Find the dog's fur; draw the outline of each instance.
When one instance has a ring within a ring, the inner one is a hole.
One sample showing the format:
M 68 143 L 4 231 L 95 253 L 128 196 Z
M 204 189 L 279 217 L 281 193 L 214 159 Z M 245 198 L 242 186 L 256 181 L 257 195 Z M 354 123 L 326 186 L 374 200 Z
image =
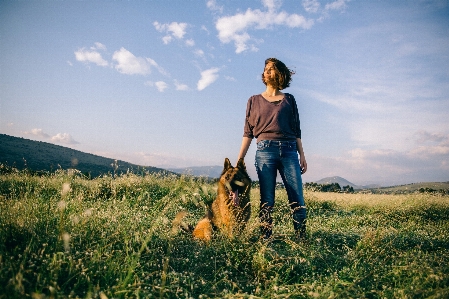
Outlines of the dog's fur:
M 217 197 L 207 209 L 207 213 L 205 217 L 199 221 L 195 228 L 191 227 L 189 229 L 192 233 L 194 238 L 208 242 L 212 237 L 213 229 L 216 228 L 222 233 L 231 238 L 236 234 L 240 233 L 244 228 L 250 217 L 251 212 L 250 201 L 251 180 L 247 172 L 243 159 L 239 160 L 236 167 L 232 166 L 228 158 L 226 158 L 224 164 L 224 168 L 218 183 Z

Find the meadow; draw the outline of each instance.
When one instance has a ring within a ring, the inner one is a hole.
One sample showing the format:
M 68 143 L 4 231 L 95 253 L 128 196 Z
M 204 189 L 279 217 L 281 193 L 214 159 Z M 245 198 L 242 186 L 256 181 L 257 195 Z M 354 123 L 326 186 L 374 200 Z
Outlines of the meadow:
M 308 241 L 297 243 L 293 237 L 293 228 L 285 190 L 277 189 L 277 203 L 275 213 L 274 241 L 269 243 L 260 242 L 257 216 L 259 191 L 256 187 L 252 191 L 252 217 L 244 234 L 229 240 L 217 233 L 210 244 L 202 244 L 179 230 L 179 211 L 187 211 L 183 221 L 194 225 L 204 215 L 205 205 L 215 198 L 216 184 L 198 178 L 151 174 L 144 175 L 126 174 L 87 179 L 78 171 L 58 171 L 53 174 L 37 176 L 24 171 L 8 170 L 3 169 L 0 179 L 0 298 L 296 298 L 449 298 L 449 196 L 426 194 L 390 195 L 305 192 L 308 209 Z

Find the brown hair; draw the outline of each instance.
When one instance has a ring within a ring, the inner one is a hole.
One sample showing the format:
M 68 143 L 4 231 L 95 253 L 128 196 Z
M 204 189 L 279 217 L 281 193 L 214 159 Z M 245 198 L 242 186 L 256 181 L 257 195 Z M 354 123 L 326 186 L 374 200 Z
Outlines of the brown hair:
M 290 86 L 290 83 L 292 79 L 291 76 L 296 73 L 295 72 L 287 67 L 283 62 L 275 58 L 269 58 L 265 60 L 265 67 L 269 62 L 273 62 L 275 69 L 276 76 L 272 82 L 269 82 L 273 87 L 279 90 L 285 89 L 286 88 Z M 263 73 L 262 74 L 262 80 L 265 85 L 267 85 L 267 82 L 265 81 Z

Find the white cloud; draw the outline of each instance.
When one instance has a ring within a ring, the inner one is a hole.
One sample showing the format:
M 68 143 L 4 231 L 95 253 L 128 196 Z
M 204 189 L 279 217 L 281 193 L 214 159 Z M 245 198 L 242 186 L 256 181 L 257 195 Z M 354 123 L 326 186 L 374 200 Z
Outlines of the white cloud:
M 30 135 L 38 137 L 42 139 L 47 139 L 53 142 L 68 144 L 70 145 L 79 144 L 79 142 L 75 141 L 71 135 L 67 133 L 59 133 L 53 136 L 51 136 L 43 131 L 42 129 L 35 128 L 30 131 L 22 132 L 26 135 Z
M 417 143 L 421 144 L 428 143 L 442 143 L 446 145 L 449 145 L 449 135 L 447 135 L 443 133 L 431 133 L 427 131 L 423 130 L 422 130 L 415 133 Z
M 136 74 L 145 75 L 150 73 L 153 66 L 163 75 L 168 76 L 169 74 L 152 59 L 143 57 L 137 57 L 129 51 L 122 47 L 121 49 L 114 52 L 112 58 L 116 63 L 115 65 L 112 63 L 116 70 L 123 74 L 131 75 Z M 96 42 L 90 49 L 82 48 L 75 52 L 75 56 L 78 61 L 95 63 L 100 66 L 106 66 L 110 65 L 102 56 L 98 51 L 99 50 L 106 51 L 106 46 L 98 42 Z M 70 61 L 66 62 L 70 65 L 72 65 Z
M 105 51 L 107 49 L 106 46 L 99 42 L 95 42 L 94 45 L 95 46 L 90 48 L 93 50 L 101 50 Z
M 346 8 L 346 3 L 350 1 L 351 0 L 336 0 L 336 1 L 329 3 L 325 5 L 325 10 L 342 10 Z
M 58 134 L 52 137 L 51 136 L 51 141 L 61 143 L 73 145 L 74 144 L 79 144 L 79 142 L 75 141 L 70 134 L 64 133 L 58 133 Z
M 322 11 L 322 13 L 321 17 L 316 20 L 320 22 L 329 17 L 329 13 L 332 11 L 343 11 L 345 10 L 347 6 L 346 3 L 352 0 L 337 0 L 330 3 L 327 3 Z
M 185 42 L 187 46 L 191 47 L 195 45 L 195 41 L 192 39 L 187 39 L 189 40 L 185 40 L 187 41 Z
M 173 36 L 168 35 L 166 37 L 165 35 L 162 39 L 165 45 L 166 44 L 167 44 L 171 42 L 173 38 L 171 37 Z
M 83 48 L 79 49 L 79 50 L 74 52 L 76 60 L 82 62 L 90 62 L 95 64 L 99 66 L 108 66 L 109 64 L 102 56 L 97 50 L 106 50 L 106 47 L 100 43 L 96 42 L 94 46 L 89 49 Z
M 43 138 L 50 138 L 50 135 L 47 134 L 42 131 L 44 130 L 35 128 L 33 129 L 32 130 L 28 132 L 29 131 L 24 132 L 25 135 L 31 135 Z
M 132 75 L 135 74 L 145 75 L 151 72 L 151 66 L 158 67 L 157 63 L 153 60 L 149 58 L 137 57 L 123 47 L 119 50 L 114 52 L 112 59 L 116 61 L 115 69 L 119 71 L 120 73 Z
M 154 83 L 154 84 L 158 90 L 159 92 L 163 92 L 168 88 L 168 84 L 162 81 L 158 81 Z
M 175 83 L 176 90 L 184 91 L 189 90 L 189 87 L 185 84 L 180 83 L 176 80 L 174 80 L 174 85 Z
M 262 4 L 266 7 L 267 7 L 269 11 L 271 11 L 276 10 L 279 6 L 280 8 L 281 2 L 278 0 L 262 0 Z
M 205 54 L 203 50 L 199 49 L 198 49 L 194 51 L 194 54 L 199 57 L 204 57 Z
M 262 11 L 258 9 L 253 10 L 249 8 L 245 13 L 238 13 L 232 16 L 227 16 L 219 18 L 216 23 L 216 27 L 220 41 L 224 43 L 234 42 L 236 53 L 240 53 L 249 49 L 256 50 L 258 49 L 253 45 L 249 46 L 246 44 L 252 39 L 247 31 L 252 29 L 257 30 L 267 29 L 273 26 L 284 26 L 292 28 L 310 29 L 314 23 L 313 19 L 308 20 L 303 16 L 296 14 L 289 14 L 283 11 L 278 13 L 277 10 L 280 6 L 280 2 L 272 0 L 264 0 L 263 4 L 269 11 Z
M 212 11 L 217 11 L 221 13 L 223 12 L 223 6 L 221 6 L 217 5 L 216 0 L 208 0 L 206 4 L 208 8 Z
M 185 30 L 187 27 L 187 23 L 182 23 L 172 22 L 172 23 L 168 25 L 168 32 L 169 32 L 175 37 L 179 39 L 182 39 L 186 32 Z
M 206 26 L 202 25 L 201 28 L 201 29 L 207 33 L 209 36 L 210 33 Z
M 422 145 L 405 151 L 401 151 L 390 149 L 375 149 L 371 150 L 355 148 L 335 157 L 312 154 L 308 158 L 309 169 L 304 178 L 307 181 L 315 181 L 328 176 L 341 176 L 356 184 L 360 185 L 374 183 L 386 186 L 426 181 L 447 181 L 449 170 L 449 144 L 442 143 L 430 146 Z M 446 135 L 445 139 L 449 139 L 449 135 Z
M 197 85 L 197 89 L 200 91 L 204 89 L 211 84 L 217 80 L 219 76 L 218 74 L 219 68 L 212 68 L 201 72 L 201 78 L 198 82 Z
M 150 58 L 145 58 L 147 61 L 151 66 L 156 68 L 160 74 L 164 75 L 165 76 L 169 76 L 169 74 L 165 69 L 158 65 L 156 61 Z
M 163 92 L 168 88 L 168 84 L 166 82 L 162 81 L 152 82 L 154 81 L 146 81 L 144 84 L 144 85 L 149 86 L 155 86 L 158 90 L 159 92 Z
M 441 133 L 433 133 L 423 130 L 422 130 L 415 133 L 414 136 L 416 139 L 416 144 L 418 144 L 418 147 L 411 150 L 409 153 L 410 156 L 416 159 L 421 159 L 425 158 L 430 159 L 438 158 L 436 159 L 441 161 L 445 161 L 449 167 L 449 134 Z
M 172 38 L 182 39 L 186 33 L 186 31 L 188 24 L 186 23 L 182 23 L 174 22 L 170 23 L 162 24 L 156 21 L 153 24 L 157 31 L 161 32 L 162 33 L 166 33 L 167 35 L 162 38 L 164 43 L 165 44 L 171 43 L 170 42 L 174 39 Z
M 320 2 L 319 4 L 318 0 L 303 0 L 302 3 L 303 6 L 306 11 L 307 12 L 312 13 L 317 13 L 320 7 Z

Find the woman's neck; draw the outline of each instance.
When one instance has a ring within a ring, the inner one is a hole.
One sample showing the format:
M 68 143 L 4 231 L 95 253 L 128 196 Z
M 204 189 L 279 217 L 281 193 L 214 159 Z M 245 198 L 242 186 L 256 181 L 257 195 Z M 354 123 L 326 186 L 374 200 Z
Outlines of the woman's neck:
M 282 94 L 279 90 L 270 86 L 267 86 L 266 90 L 265 91 L 265 95 L 268 97 L 274 97 Z

